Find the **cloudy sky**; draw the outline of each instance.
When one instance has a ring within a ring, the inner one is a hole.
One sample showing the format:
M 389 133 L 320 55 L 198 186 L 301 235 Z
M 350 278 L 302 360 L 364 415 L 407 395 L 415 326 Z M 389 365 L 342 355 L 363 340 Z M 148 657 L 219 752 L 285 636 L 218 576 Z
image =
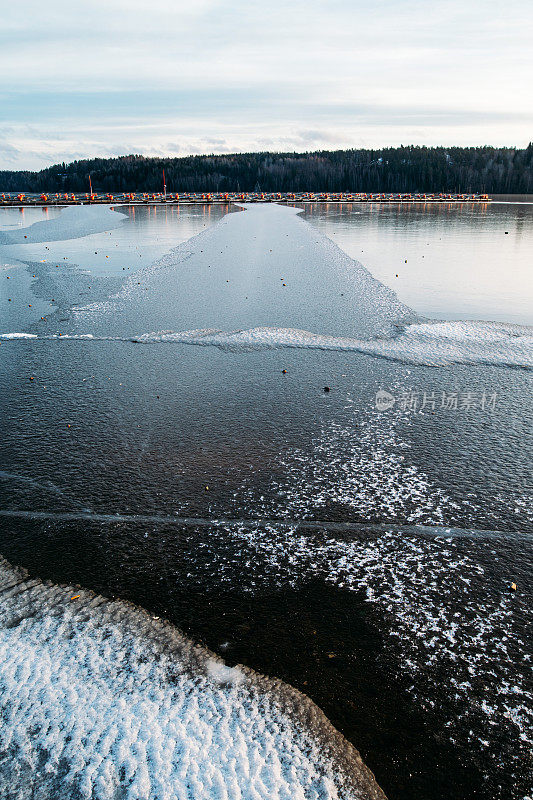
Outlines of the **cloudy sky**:
M 488 144 L 525 146 L 533 137 L 533 3 L 528 0 L 267 0 L 83 0 L 24 0 L 5 9 L 0 28 L 0 169 L 37 168 L 62 160 L 133 153 L 164 155 L 273 149 L 297 151 L 406 144 Z

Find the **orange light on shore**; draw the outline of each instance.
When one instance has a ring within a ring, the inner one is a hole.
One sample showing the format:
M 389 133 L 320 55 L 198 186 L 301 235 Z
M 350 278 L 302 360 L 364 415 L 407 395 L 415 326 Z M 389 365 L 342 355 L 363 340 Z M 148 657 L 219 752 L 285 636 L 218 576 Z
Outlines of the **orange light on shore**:
M 175 193 L 164 195 L 160 192 L 151 193 L 143 192 L 124 192 L 114 195 L 109 192 L 105 194 L 87 193 L 64 193 L 48 194 L 44 192 L 29 196 L 22 192 L 17 194 L 6 192 L 0 194 L 0 203 L 5 204 L 19 203 L 21 212 L 25 207 L 46 203 L 54 198 L 59 205 L 99 202 L 127 201 L 131 203 L 142 201 L 149 204 L 156 214 L 156 204 L 162 202 L 174 204 L 183 203 L 202 203 L 206 206 L 216 203 L 225 203 L 238 201 L 250 203 L 259 202 L 283 202 L 328 203 L 332 202 L 351 203 L 367 202 L 376 204 L 391 203 L 491 203 L 491 197 L 486 193 L 481 194 L 471 193 L 456 194 L 434 193 L 403 193 L 325 192 L 231 192 Z M 206 209 L 206 213 L 210 213 L 210 209 Z

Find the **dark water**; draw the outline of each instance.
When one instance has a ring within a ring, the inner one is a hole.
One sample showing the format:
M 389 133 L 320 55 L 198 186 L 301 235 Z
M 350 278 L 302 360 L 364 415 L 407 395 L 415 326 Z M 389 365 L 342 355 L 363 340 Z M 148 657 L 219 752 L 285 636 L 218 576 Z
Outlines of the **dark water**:
M 354 742 L 390 798 L 524 798 L 531 789 L 531 651 L 531 381 L 529 372 L 488 365 L 413 366 L 359 354 L 306 349 L 228 350 L 179 344 L 141 345 L 124 341 L 3 341 L 0 347 L 1 414 L 0 476 L 0 553 L 42 577 L 75 582 L 106 594 L 130 599 L 161 614 L 233 663 L 244 663 L 288 681 L 310 695 L 343 733 Z M 46 322 L 47 330 L 87 331 L 109 325 L 132 332 L 132 321 L 150 323 L 158 302 L 138 296 L 91 318 L 71 313 L 72 305 L 101 300 L 118 287 L 115 267 L 107 277 L 64 269 L 60 278 L 32 257 L 33 291 L 45 303 L 53 297 L 61 306 Z M 265 268 L 261 290 L 248 289 L 263 314 L 281 325 L 292 308 L 277 286 L 289 273 L 281 252 L 269 285 Z M 270 249 L 249 241 L 246 264 L 222 253 L 220 281 L 245 279 Z M 240 314 L 241 301 L 215 287 L 208 297 L 220 298 L 212 318 Z M 187 319 L 191 306 L 180 308 L 173 285 L 164 296 L 158 283 L 161 310 Z M 392 410 L 377 411 L 374 397 L 381 388 L 398 398 Z M 302 296 L 301 325 L 314 313 L 315 300 Z M 441 398 L 456 393 L 459 407 L 441 408 Z M 38 318 L 21 330 L 40 330 Z M 338 325 L 346 324 L 347 312 L 341 306 Z

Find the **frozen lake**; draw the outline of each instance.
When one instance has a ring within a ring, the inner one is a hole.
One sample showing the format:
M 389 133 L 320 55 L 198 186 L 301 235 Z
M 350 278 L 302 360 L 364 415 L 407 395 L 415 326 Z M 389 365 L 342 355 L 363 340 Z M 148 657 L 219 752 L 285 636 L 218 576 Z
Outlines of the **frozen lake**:
M 500 201 L 484 206 L 477 204 L 453 205 L 305 204 L 303 218 L 321 230 L 354 259 L 361 261 L 374 276 L 394 290 L 402 301 L 423 315 L 440 319 L 470 319 L 533 324 L 533 282 L 531 260 L 533 249 L 533 203 L 505 203 Z M 178 243 L 202 231 L 230 210 L 227 206 L 121 207 L 128 220 L 113 232 L 53 243 L 48 242 L 0 249 L 1 262 L 8 263 L 19 256 L 27 260 L 53 262 L 66 260 L 96 275 L 119 274 L 147 266 Z M 58 215 L 58 208 L 0 209 L 0 235 Z
M 137 603 L 219 654 L 230 667 L 240 664 L 289 683 L 309 696 L 360 752 L 387 795 L 403 800 L 484 798 L 521 800 L 531 792 L 530 741 L 531 506 L 531 330 L 524 300 L 530 288 L 524 245 L 533 238 L 531 206 L 493 206 L 489 208 L 439 209 L 308 207 L 302 215 L 287 207 L 130 209 L 62 218 L 53 211 L 49 227 L 29 228 L 43 219 L 34 208 L 21 224 L 18 210 L 2 210 L 0 368 L 2 392 L 0 455 L 0 554 L 35 575 Z M 21 625 L 6 630 L 5 656 L 29 670 L 45 617 L 22 616 Z M 56 776 L 72 752 L 57 734 L 48 775 Z M 145 630 L 132 621 L 133 651 L 143 658 Z M 147 683 L 164 698 L 171 692 L 157 668 Z M 81 609 L 75 633 L 94 659 Z M 301 778 L 317 789 L 310 765 L 302 759 Z M 54 624 L 46 629 L 51 653 L 59 635 Z M 93 768 L 89 760 L 79 768 L 87 786 Z M 290 792 L 290 766 L 283 770 L 283 791 Z M 250 724 L 241 714 L 247 732 L 258 724 L 255 704 Z M 243 770 L 257 757 L 243 747 Z M 16 718 L 5 736 L 22 736 Z M 127 768 L 149 770 L 150 758 Z M 119 725 L 115 740 L 132 742 Z M 225 697 L 218 706 L 231 718 Z M 17 701 L 29 713 L 23 691 Z

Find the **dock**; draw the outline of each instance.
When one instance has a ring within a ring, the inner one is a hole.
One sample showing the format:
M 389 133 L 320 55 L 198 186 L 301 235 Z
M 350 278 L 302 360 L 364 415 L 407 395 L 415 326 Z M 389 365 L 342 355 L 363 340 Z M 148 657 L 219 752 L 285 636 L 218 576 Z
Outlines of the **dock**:
M 471 203 L 490 203 L 491 199 L 488 194 L 406 193 L 357 193 L 345 192 L 323 193 L 299 192 L 278 193 L 236 192 L 214 193 L 139 193 L 132 192 L 115 194 L 107 193 L 53 193 L 47 194 L 3 193 L 0 197 L 0 206 L 54 206 L 97 204 L 111 204 L 132 205 L 161 204 L 174 205 L 248 203 L 284 203 L 288 204 L 333 203 L 394 203 L 398 204 Z

